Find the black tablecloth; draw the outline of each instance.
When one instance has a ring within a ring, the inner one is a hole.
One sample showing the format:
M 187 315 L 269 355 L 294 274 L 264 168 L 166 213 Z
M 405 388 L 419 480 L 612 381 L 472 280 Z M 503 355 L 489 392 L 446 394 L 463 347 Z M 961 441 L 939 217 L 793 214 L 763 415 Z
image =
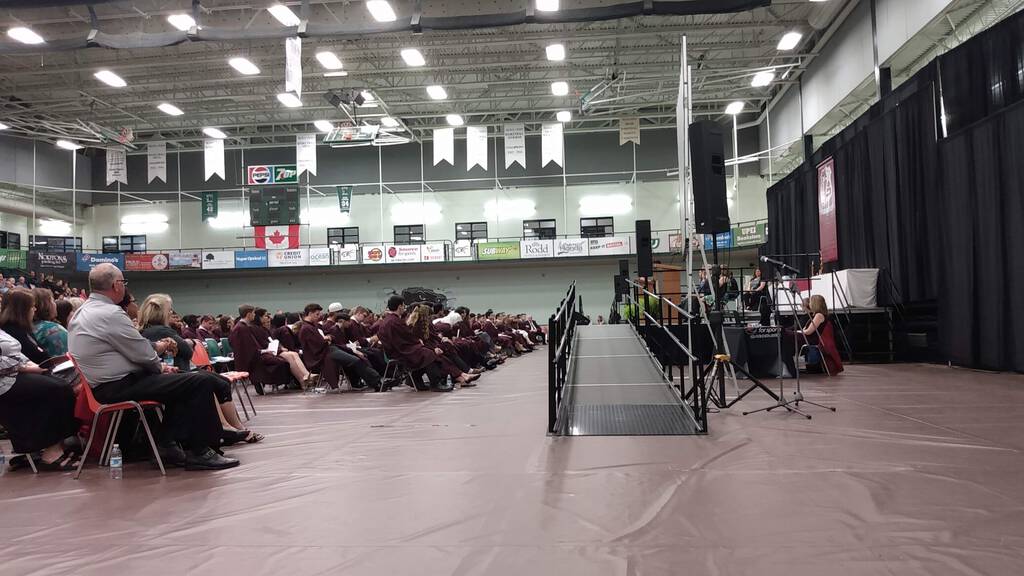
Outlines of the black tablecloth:
M 779 376 L 780 365 L 779 358 L 779 338 L 783 333 L 781 329 L 757 327 L 749 331 L 746 327 L 732 326 L 725 326 L 724 330 L 733 361 L 748 371 L 756 378 L 775 378 Z M 782 364 L 785 368 L 785 377 L 793 377 L 795 373 L 795 366 L 793 361 L 794 349 L 792 338 L 782 336 Z M 737 372 L 737 378 L 742 376 Z

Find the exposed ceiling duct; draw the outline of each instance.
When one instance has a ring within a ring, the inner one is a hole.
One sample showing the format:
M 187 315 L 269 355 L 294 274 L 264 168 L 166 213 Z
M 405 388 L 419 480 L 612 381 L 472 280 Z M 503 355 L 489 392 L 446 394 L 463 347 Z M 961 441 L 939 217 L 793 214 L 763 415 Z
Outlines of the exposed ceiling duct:
M 42 205 L 36 205 L 7 197 L 0 200 L 0 212 L 13 215 L 26 217 L 30 219 L 34 217 L 39 218 L 49 218 L 68 221 L 73 220 L 72 216 Z M 13 194 L 17 193 L 9 190 L 0 189 L 0 193 Z

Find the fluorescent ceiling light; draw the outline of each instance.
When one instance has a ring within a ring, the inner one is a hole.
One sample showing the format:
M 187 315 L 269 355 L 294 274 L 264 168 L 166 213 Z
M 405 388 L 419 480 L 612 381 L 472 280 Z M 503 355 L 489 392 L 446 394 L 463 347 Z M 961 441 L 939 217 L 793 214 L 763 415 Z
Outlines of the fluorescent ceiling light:
M 788 32 L 780 40 L 776 48 L 781 51 L 786 51 L 794 49 L 802 38 L 802 34 L 798 32 Z
M 364 100 L 364 102 L 374 102 L 376 99 L 374 95 L 371 91 L 365 90 L 360 92 L 360 94 Z
M 39 221 L 38 230 L 46 235 L 59 236 L 65 236 L 71 233 L 72 228 L 70 223 L 62 220 L 52 219 L 40 219 Z
M 316 53 L 316 58 L 323 67 L 330 70 L 337 70 L 342 68 L 343 64 L 341 61 L 333 52 L 324 50 Z
M 15 27 L 8 30 L 7 34 L 12 39 L 25 44 L 39 44 L 44 43 L 44 39 L 32 30 L 26 27 Z
M 320 131 L 325 133 L 329 133 L 334 130 L 335 126 L 331 122 L 324 120 L 318 120 L 314 122 L 314 126 Z
M 402 58 L 408 66 L 419 67 L 425 65 L 425 60 L 421 52 L 415 48 L 409 48 L 401 50 L 401 56 Z
M 169 115 L 174 116 L 179 116 L 185 114 L 182 110 L 174 105 L 169 103 L 160 103 L 157 108 L 163 112 Z
M 10 128 L 10 126 L 1 122 L 0 123 L 0 130 L 5 130 Z
M 565 59 L 566 55 L 566 51 L 564 45 L 560 44 L 551 44 L 546 47 L 546 56 L 549 61 L 561 61 Z
M 268 10 L 274 18 L 278 20 L 282 25 L 290 27 L 298 26 L 301 22 L 300 20 L 291 9 L 280 3 L 269 6 Z
M 436 100 L 444 100 L 448 98 L 448 95 L 444 87 L 439 85 L 432 85 L 425 88 L 430 98 Z
M 579 204 L 579 211 L 582 216 L 613 216 L 629 214 L 633 210 L 632 199 L 628 194 L 609 194 L 607 195 L 589 195 L 581 197 Z
M 551 91 L 553 95 L 558 96 L 563 96 L 567 95 L 569 91 L 569 87 L 567 82 L 562 81 L 551 83 Z
M 763 87 L 769 85 L 773 81 L 775 77 L 775 73 L 772 71 L 762 71 L 755 74 L 753 78 L 751 83 L 752 87 Z
M 736 101 L 729 104 L 726 108 L 724 113 L 731 115 L 736 115 L 742 112 L 745 106 L 744 102 L 740 101 Z
M 74 151 L 83 148 L 82 146 L 66 140 L 57 140 L 55 144 L 59 147 L 66 150 L 70 150 Z
M 167 21 L 176 28 L 181 31 L 186 31 L 186 32 L 196 25 L 195 20 L 190 15 L 181 13 L 179 14 L 172 14 L 167 16 Z
M 322 75 L 325 77 L 343 77 L 348 76 L 348 72 L 346 71 L 335 71 L 331 72 L 327 72 Z
M 381 124 L 386 127 L 390 128 L 394 128 L 399 126 L 399 121 L 391 117 L 382 117 L 381 120 Z
M 242 57 L 229 58 L 229 64 L 240 73 L 246 75 L 255 75 L 260 73 L 260 69 L 253 63 L 247 59 Z
M 228 136 L 222 131 L 216 128 L 210 127 L 203 128 L 203 133 L 212 138 L 219 139 L 224 139 Z
M 291 108 L 301 107 L 303 105 L 301 100 L 294 94 L 290 92 L 286 92 L 277 94 L 277 99 L 285 106 Z
M 368 0 L 366 5 L 372 17 L 378 22 L 391 22 L 396 20 L 396 15 L 389 2 L 385 0 Z
M 548 12 L 559 11 L 559 0 L 536 0 L 535 6 L 537 11 Z
M 461 126 L 464 124 L 464 120 L 462 116 L 457 114 L 448 114 L 446 118 L 447 123 L 452 126 Z
M 128 85 L 121 77 L 109 70 L 101 70 L 94 73 L 94 77 L 95 77 L 102 82 L 112 87 L 120 88 Z
M 556 115 L 556 119 L 560 122 L 565 123 L 571 121 L 572 117 L 572 112 L 565 110 L 559 111 Z

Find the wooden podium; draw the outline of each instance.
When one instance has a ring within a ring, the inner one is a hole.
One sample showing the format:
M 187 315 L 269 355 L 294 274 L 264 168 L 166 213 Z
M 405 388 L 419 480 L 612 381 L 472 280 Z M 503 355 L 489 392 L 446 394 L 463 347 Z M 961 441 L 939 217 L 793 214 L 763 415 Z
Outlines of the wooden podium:
M 664 298 L 678 305 L 682 303 L 682 278 L 685 273 L 685 268 L 678 266 L 658 263 L 654 265 L 654 276 L 656 292 Z M 663 303 L 662 318 L 672 318 L 678 315 L 668 304 Z

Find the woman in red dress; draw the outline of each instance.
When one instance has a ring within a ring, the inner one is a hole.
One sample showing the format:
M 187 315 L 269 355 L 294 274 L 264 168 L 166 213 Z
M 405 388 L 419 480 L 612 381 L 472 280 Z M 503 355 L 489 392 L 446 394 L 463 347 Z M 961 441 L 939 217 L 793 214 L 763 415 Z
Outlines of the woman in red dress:
M 815 345 L 820 352 L 817 356 L 814 352 L 808 352 L 808 364 L 810 368 L 820 372 L 826 372 L 833 377 L 843 371 L 843 367 L 840 355 L 835 342 L 833 327 L 824 297 L 814 294 L 807 303 L 807 309 L 811 319 L 803 329 L 803 333 L 811 345 Z

